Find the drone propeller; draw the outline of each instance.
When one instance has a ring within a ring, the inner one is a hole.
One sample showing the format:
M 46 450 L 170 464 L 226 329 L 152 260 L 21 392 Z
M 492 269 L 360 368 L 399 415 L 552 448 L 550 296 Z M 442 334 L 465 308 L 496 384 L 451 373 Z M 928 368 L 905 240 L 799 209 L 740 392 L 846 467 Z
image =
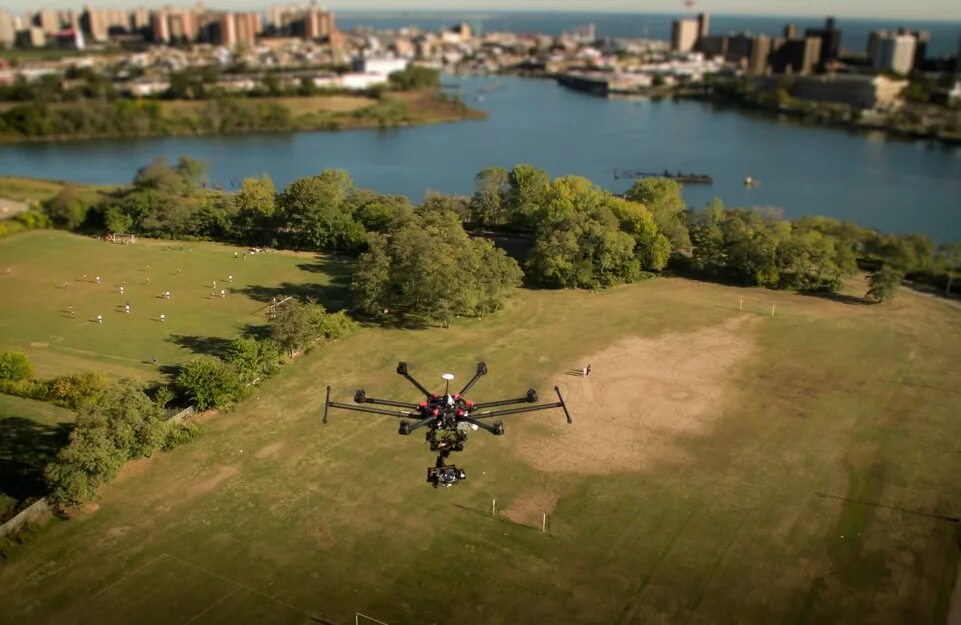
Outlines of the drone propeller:
M 397 364 L 396 372 L 400 375 L 404 377 L 428 398 L 431 397 L 431 393 L 421 384 L 409 374 L 407 362 L 402 361 Z
M 477 369 L 475 374 L 472 378 L 461 390 L 459 394 L 462 396 L 465 395 L 482 376 L 487 374 L 487 365 L 483 362 L 479 362 L 477 365 Z

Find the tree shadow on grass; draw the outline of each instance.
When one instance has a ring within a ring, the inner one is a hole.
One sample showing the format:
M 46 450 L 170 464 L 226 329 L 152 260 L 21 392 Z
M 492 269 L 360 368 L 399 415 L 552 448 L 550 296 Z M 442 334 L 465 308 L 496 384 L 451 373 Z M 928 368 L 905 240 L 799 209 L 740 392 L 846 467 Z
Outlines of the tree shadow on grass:
M 354 264 L 353 260 L 345 257 L 316 256 L 313 261 L 296 265 L 300 270 L 310 273 L 323 274 L 330 277 L 329 284 L 285 282 L 274 286 L 255 285 L 244 288 L 235 289 L 235 292 L 245 294 L 255 300 L 268 304 L 275 299 L 280 300 L 291 295 L 302 300 L 310 298 L 325 306 L 330 311 L 337 311 L 345 308 Z
M 175 334 L 170 336 L 167 340 L 194 353 L 219 357 L 223 357 L 231 341 L 220 337 L 189 335 L 179 335 Z
M 850 305 L 872 305 L 874 302 L 863 297 L 840 293 L 824 291 L 800 291 L 799 294 L 809 297 L 813 297 Z
M 255 300 L 268 304 L 275 300 L 279 301 L 289 296 L 302 300 L 311 299 L 321 304 L 329 311 L 337 311 L 346 307 L 348 286 L 305 283 L 299 284 L 284 282 L 279 285 L 271 286 L 254 285 L 236 290 L 235 292 L 244 294 Z
M 48 489 L 44 477 L 44 468 L 68 442 L 70 433 L 74 425 L 70 423 L 60 423 L 54 426 L 45 425 L 22 417 L 0 417 L 0 491 L 18 500 L 46 495 Z

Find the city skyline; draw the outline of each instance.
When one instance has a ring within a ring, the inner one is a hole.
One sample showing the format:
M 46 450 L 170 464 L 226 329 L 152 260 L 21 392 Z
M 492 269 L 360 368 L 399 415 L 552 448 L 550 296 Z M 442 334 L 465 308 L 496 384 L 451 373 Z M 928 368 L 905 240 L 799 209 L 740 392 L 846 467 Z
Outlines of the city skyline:
M 720 15 L 746 15 L 800 17 L 813 17 L 832 15 L 845 19 L 961 22 L 961 4 L 953 0 L 928 0 L 920 5 L 906 5 L 898 0 L 855 0 L 841 4 L 833 0 L 812 0 L 804 4 L 803 10 L 798 10 L 796 4 L 777 0 L 700 0 L 694 8 L 698 11 L 705 11 Z M 472 3 L 464 8 L 451 11 L 449 3 L 438 0 L 408 0 L 401 6 L 390 0 L 365 0 L 359 3 L 333 1 L 317 3 L 344 14 L 372 11 L 397 13 L 408 11 L 434 11 L 448 13 L 487 12 L 544 12 L 548 11 L 681 14 L 686 12 L 679 0 L 651 0 L 641 3 L 624 0 L 596 0 L 592 2 L 580 1 L 559 3 L 554 0 L 485 0 Z M 3 8 L 17 14 L 42 8 L 57 9 L 78 9 L 87 4 L 70 0 L 48 0 L 39 5 L 34 0 L 10 0 Z M 94 7 L 130 9 L 142 6 L 157 8 L 168 5 L 176 7 L 195 6 L 195 1 L 149 2 L 141 0 L 106 0 L 92 3 Z M 204 3 L 224 10 L 264 10 L 275 2 L 256 0 L 221 0 Z

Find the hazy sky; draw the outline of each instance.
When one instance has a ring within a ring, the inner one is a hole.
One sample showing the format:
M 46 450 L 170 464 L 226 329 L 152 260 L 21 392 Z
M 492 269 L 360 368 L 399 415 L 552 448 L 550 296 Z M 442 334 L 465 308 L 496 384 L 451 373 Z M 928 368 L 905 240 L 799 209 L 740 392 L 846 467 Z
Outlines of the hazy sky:
M 917 0 L 911 3 L 900 0 L 699 0 L 695 8 L 713 13 L 779 15 L 857 17 L 863 18 L 961 21 L 961 0 Z M 326 5 L 340 11 L 357 10 L 472 10 L 604 11 L 615 12 L 657 12 L 662 13 L 683 12 L 682 0 L 460 0 L 318 0 L 319 5 Z M 18 13 L 43 6 L 51 8 L 80 8 L 86 0 L 3 0 L 0 5 Z M 136 6 L 191 5 L 195 3 L 188 0 L 92 0 L 93 6 L 128 8 Z M 206 0 L 205 5 L 218 8 L 261 8 L 273 3 L 285 3 L 284 0 Z

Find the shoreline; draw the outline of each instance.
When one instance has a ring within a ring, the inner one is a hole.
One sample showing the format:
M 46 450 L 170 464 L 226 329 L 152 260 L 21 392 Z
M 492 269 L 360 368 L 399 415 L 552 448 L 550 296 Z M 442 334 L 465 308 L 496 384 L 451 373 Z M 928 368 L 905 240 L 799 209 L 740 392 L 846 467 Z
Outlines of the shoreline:
M 484 110 L 474 109 L 455 99 L 446 99 L 440 91 L 420 91 L 393 92 L 379 100 L 370 98 L 353 108 L 317 108 L 301 111 L 306 103 L 328 104 L 322 100 L 327 97 L 332 102 L 343 96 L 305 96 L 297 98 L 281 97 L 215 99 L 179 101 L 142 99 L 128 100 L 134 103 L 146 102 L 155 103 L 163 110 L 162 121 L 171 125 L 158 131 L 134 132 L 71 133 L 34 136 L 10 133 L 0 135 L 0 145 L 51 144 L 101 140 L 146 139 L 172 137 L 190 137 L 344 131 L 377 128 L 388 129 L 487 119 L 488 115 Z M 228 128 L 202 127 L 206 107 L 224 107 L 234 103 L 250 111 L 258 107 L 277 107 L 290 117 L 286 126 L 273 127 L 269 125 Z M 83 108 L 86 102 L 58 106 L 55 110 L 74 111 Z M 8 110 L 23 103 L 5 103 Z M 183 108 L 191 108 L 193 115 L 184 115 Z

